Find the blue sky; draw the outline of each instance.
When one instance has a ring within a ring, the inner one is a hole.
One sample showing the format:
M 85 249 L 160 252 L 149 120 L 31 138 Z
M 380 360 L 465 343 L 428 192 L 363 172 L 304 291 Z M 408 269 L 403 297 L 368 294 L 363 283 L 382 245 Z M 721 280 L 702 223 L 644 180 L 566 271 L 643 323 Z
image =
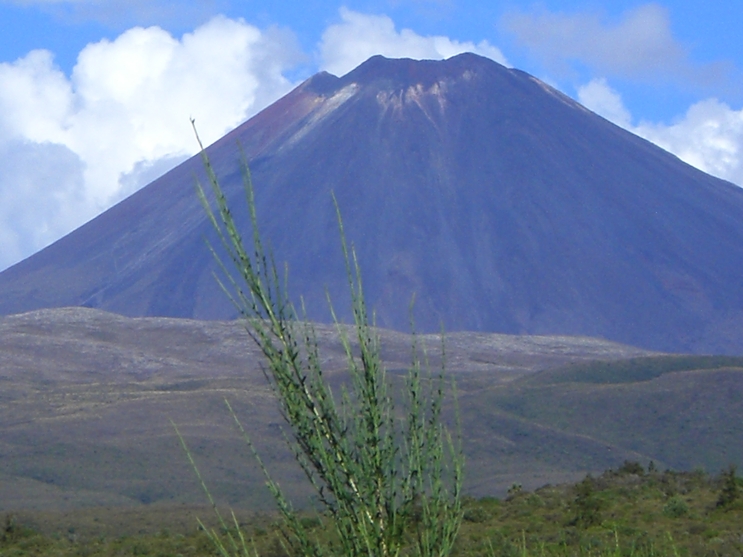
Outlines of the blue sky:
M 195 116 L 204 140 L 213 141 L 320 69 L 341 75 L 377 52 L 391 57 L 444 58 L 469 49 L 539 77 L 612 121 L 656 143 L 703 170 L 743 186 L 743 42 L 738 34 L 743 17 L 743 2 L 703 2 L 684 0 L 659 2 L 568 0 L 508 0 L 361 0 L 342 2 L 322 0 L 256 2 L 225 0 L 0 0 L 0 231 L 0 270 L 28 256 L 111 206 L 196 151 L 188 119 Z

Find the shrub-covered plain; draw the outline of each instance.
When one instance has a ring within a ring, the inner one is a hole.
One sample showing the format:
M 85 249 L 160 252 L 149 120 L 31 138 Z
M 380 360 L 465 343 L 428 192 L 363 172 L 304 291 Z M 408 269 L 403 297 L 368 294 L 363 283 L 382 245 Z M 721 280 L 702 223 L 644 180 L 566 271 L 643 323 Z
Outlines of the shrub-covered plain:
M 452 554 L 460 557 L 617 556 L 674 556 L 705 557 L 743 554 L 743 482 L 729 470 L 712 477 L 701 471 L 685 472 L 663 471 L 629 462 L 619 468 L 572 484 L 549 485 L 530 491 L 514 486 L 505 498 L 465 499 L 463 524 Z M 87 555 L 91 557 L 143 555 L 160 556 L 204 556 L 216 554 L 206 535 L 195 527 L 191 514 L 184 518 L 182 509 L 158 509 L 131 510 L 127 518 L 133 524 L 138 522 L 140 512 L 149 528 L 141 533 L 131 527 L 124 532 L 103 514 L 97 528 L 90 525 L 73 527 L 75 516 L 58 517 L 27 514 L 4 517 L 0 539 L 0 556 L 28 555 L 47 556 Z M 239 525 L 253 541 L 260 556 L 287 556 L 280 544 L 279 516 L 238 511 Z M 311 513 L 302 515 L 303 524 L 316 536 L 332 536 L 326 516 Z M 89 514 L 112 512 L 92 509 Z

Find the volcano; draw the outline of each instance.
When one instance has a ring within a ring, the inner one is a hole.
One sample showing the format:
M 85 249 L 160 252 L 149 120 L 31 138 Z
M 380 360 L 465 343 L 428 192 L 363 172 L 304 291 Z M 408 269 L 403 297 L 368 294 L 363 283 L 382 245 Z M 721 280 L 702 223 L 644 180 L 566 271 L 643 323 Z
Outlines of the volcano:
M 343 77 L 320 73 L 206 149 L 240 222 L 247 225 L 240 161 L 246 159 L 252 171 L 260 226 L 278 261 L 287 263 L 290 291 L 303 299 L 309 319 L 328 321 L 327 291 L 341 316 L 349 303 L 332 192 L 340 207 L 348 240 L 354 244 L 363 272 L 365 293 L 379 326 L 409 331 L 411 297 L 417 330 L 464 330 L 524 334 L 563 334 L 599 337 L 652 349 L 675 352 L 743 353 L 743 190 L 687 165 L 674 156 L 603 119 L 536 78 L 470 53 L 439 62 L 374 57 Z M 57 306 L 90 306 L 130 316 L 166 316 L 211 319 L 234 318 L 236 312 L 214 281 L 215 264 L 204 240 L 215 238 L 194 190 L 195 176 L 204 177 L 200 157 L 194 157 L 54 244 L 0 274 L 0 315 Z

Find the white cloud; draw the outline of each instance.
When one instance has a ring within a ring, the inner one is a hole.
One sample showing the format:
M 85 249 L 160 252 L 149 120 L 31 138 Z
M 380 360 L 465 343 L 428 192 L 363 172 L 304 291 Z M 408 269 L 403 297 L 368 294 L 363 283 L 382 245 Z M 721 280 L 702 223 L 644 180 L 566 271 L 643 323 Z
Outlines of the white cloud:
M 707 99 L 692 105 L 682 117 L 678 118 L 670 125 L 644 122 L 633 128 L 634 132 L 675 154 L 684 161 L 708 173 L 743 186 L 743 110 L 734 110 L 726 104 L 714 99 Z
M 73 100 L 72 87 L 63 73 L 54 66 L 52 54 L 47 51 L 37 50 L 11 64 L 0 64 L 0 130 L 2 134 L 0 141 L 4 139 L 19 138 L 37 142 L 61 140 L 61 130 L 67 123 L 67 117 L 72 109 Z
M 599 74 L 654 81 L 663 80 L 684 80 L 700 85 L 708 85 L 719 82 L 724 76 L 725 67 L 718 64 L 696 65 L 689 60 L 687 49 L 674 38 L 666 8 L 651 2 L 626 11 L 618 21 L 610 22 L 596 13 L 578 13 L 570 14 L 550 12 L 545 10 L 530 13 L 512 12 L 503 18 L 502 25 L 554 71 L 565 73 L 575 60 L 586 65 Z
M 726 104 L 714 99 L 706 99 L 691 106 L 684 115 L 677 117 L 671 124 L 644 122 L 633 126 L 631 114 L 624 105 L 620 94 L 609 86 L 605 78 L 595 79 L 578 89 L 578 100 L 588 108 L 618 125 L 654 143 L 677 156 L 682 160 L 710 174 L 743 186 L 743 110 L 735 110 Z
M 363 14 L 341 7 L 340 12 L 341 22 L 328 27 L 323 34 L 320 44 L 321 69 L 340 76 L 350 71 L 373 55 L 379 54 L 393 58 L 434 59 L 443 59 L 465 52 L 473 52 L 490 58 L 504 65 L 509 64 L 499 49 L 485 41 L 476 44 L 471 42 L 459 42 L 443 36 L 422 36 L 409 29 L 396 30 L 394 22 L 388 16 Z
M 261 30 L 242 21 L 217 16 L 178 40 L 158 27 L 130 29 L 112 41 L 104 40 L 84 47 L 69 78 L 55 66 L 50 52 L 37 50 L 12 63 L 0 63 L 0 149 L 4 160 L 17 161 L 0 172 L 0 198 L 2 202 L 0 269 L 37 250 L 102 211 L 193 152 L 196 146 L 188 118 L 195 117 L 203 140 L 208 144 L 289 90 L 292 85 L 282 74 L 300 59 L 292 34 L 278 29 Z M 56 210 L 45 203 L 54 199 Z
M 0 158 L 3 162 L 0 169 L 0 266 L 20 259 L 54 240 L 78 224 L 75 217 L 81 212 L 85 213 L 88 209 L 84 194 L 83 173 L 83 163 L 77 155 L 62 145 L 50 143 L 40 143 L 11 140 L 0 146 Z
M 589 83 L 579 87 L 577 91 L 579 102 L 594 112 L 622 127 L 627 128 L 631 126 L 631 115 L 624 105 L 620 94 L 609 86 L 605 78 L 598 78 L 590 81 Z

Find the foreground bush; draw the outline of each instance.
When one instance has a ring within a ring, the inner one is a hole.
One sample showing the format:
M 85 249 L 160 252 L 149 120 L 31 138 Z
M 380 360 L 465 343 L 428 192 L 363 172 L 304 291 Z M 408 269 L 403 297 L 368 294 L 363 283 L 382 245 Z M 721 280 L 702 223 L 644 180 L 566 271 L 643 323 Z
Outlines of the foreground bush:
M 202 147 L 204 165 L 217 209 L 211 209 L 206 192 L 199 186 L 202 202 L 227 254 L 227 262 L 218 258 L 226 280 L 220 283 L 246 321 L 248 332 L 266 358 L 266 377 L 277 398 L 289 431 L 288 442 L 330 521 L 331 536 L 318 536 L 300 519 L 285 494 L 261 463 L 282 517 L 286 544 L 291 553 L 307 556 L 387 557 L 399 555 L 404 545 L 421 557 L 444 557 L 451 552 L 462 519 L 461 498 L 463 457 L 458 443 L 453 442 L 441 419 L 442 403 L 445 390 L 443 371 L 435 378 L 426 370 L 415 343 L 404 392 L 402 414 L 394 406 L 381 356 L 379 340 L 367 313 L 359 268 L 353 248 L 346 245 L 339 211 L 338 215 L 342 252 L 345 260 L 352 303 L 353 325 L 352 339 L 344 326 L 337 325 L 347 357 L 347 380 L 340 396 L 332 392 L 320 366 L 321 358 L 312 322 L 299 319 L 270 253 L 265 250 L 258 230 L 252 184 L 247 164 L 244 168 L 244 181 L 252 230 L 250 246 L 246 246 L 209 160 Z M 239 530 L 223 538 L 214 533 L 213 538 L 222 555 L 249 555 L 252 550 Z

